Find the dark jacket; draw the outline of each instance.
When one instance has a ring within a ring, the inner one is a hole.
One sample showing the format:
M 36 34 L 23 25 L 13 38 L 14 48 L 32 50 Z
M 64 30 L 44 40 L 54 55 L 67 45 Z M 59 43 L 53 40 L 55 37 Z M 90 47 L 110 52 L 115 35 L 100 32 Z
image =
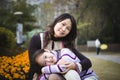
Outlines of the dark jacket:
M 37 51 L 39 49 L 41 49 L 41 45 L 40 36 L 38 33 L 37 35 L 35 35 L 31 38 L 28 49 L 29 55 L 30 65 L 30 69 L 28 75 L 26 76 L 26 80 L 32 80 L 34 73 L 39 73 L 40 72 L 40 68 L 36 67 L 32 61 L 33 52 L 34 54 L 36 50 Z M 81 61 L 80 63 L 82 66 L 82 70 L 88 70 L 92 65 L 90 60 L 79 52 L 79 51 L 74 48 L 71 50 L 75 53 L 76 57 L 77 55 L 78 57 Z

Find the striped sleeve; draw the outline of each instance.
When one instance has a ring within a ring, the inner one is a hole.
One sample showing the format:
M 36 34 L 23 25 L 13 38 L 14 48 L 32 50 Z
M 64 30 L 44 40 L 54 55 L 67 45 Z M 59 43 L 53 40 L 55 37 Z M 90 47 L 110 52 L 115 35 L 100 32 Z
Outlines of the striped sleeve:
M 63 48 L 61 51 L 61 55 L 60 59 L 62 59 L 69 62 L 80 62 L 80 61 L 76 55 L 70 50 L 67 48 Z
M 58 73 L 63 72 L 67 69 L 65 69 L 65 65 L 49 65 L 51 66 L 46 66 L 42 68 L 42 73 L 48 73 L 46 74 L 53 73 Z
M 41 78 L 37 80 L 48 80 L 48 78 L 50 74 L 44 74 L 40 77 Z

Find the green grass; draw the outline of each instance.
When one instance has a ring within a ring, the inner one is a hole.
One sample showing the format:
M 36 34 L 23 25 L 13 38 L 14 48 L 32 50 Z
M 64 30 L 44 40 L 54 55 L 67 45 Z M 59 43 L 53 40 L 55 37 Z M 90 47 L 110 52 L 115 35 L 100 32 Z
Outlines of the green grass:
M 120 64 L 109 61 L 108 61 L 101 59 L 96 58 L 91 56 L 92 57 L 89 57 L 92 62 L 92 68 L 99 77 L 99 80 L 120 80 Z

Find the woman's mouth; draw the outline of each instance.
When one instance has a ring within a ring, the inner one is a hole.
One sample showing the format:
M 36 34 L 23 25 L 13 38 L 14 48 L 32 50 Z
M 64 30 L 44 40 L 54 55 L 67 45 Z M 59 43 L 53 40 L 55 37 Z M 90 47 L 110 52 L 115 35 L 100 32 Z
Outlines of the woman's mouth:
M 59 30 L 59 33 L 62 35 L 64 35 L 64 32 Z

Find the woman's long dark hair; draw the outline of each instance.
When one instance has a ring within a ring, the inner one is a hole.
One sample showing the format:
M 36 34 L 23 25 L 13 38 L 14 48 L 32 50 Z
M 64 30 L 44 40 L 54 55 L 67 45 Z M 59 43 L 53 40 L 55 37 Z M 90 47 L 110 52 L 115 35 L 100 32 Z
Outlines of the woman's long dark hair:
M 53 23 L 49 25 L 50 30 L 46 33 L 47 37 L 45 37 L 47 41 L 45 45 L 46 47 L 47 45 L 51 39 L 53 36 L 54 38 L 54 28 L 57 23 L 62 21 L 66 19 L 70 19 L 72 24 L 71 25 L 72 28 L 71 29 L 70 33 L 66 36 L 62 38 L 58 38 L 57 40 L 62 41 L 67 45 L 72 43 L 73 42 L 74 44 L 74 41 L 77 35 L 77 31 L 76 22 L 73 16 L 68 13 L 63 13 L 65 14 L 62 14 L 55 19 Z

